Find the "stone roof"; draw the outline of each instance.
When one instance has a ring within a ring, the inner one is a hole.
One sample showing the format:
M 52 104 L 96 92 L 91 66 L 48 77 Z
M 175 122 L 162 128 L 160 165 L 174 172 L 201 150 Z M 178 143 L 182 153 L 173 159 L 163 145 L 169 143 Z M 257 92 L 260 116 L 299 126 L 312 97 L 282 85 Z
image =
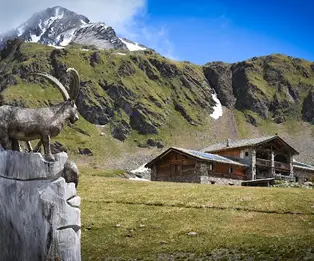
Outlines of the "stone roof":
M 204 152 L 212 152 L 219 151 L 232 148 L 249 147 L 254 146 L 265 143 L 269 141 L 271 141 L 275 139 L 279 139 L 283 141 L 285 143 L 298 154 L 298 152 L 286 142 L 283 139 L 276 135 L 272 136 L 270 136 L 254 138 L 250 139 L 234 140 L 228 140 L 228 142 L 214 144 L 210 146 L 203 149 L 201 150 Z
M 249 165 L 242 163 L 236 161 L 219 155 L 192 150 L 184 149 L 182 148 L 172 147 L 167 150 L 145 165 L 145 167 L 149 167 L 151 165 L 159 159 L 167 154 L 172 151 L 175 151 L 183 153 L 203 161 L 216 162 L 233 165 L 242 166 L 248 167 Z

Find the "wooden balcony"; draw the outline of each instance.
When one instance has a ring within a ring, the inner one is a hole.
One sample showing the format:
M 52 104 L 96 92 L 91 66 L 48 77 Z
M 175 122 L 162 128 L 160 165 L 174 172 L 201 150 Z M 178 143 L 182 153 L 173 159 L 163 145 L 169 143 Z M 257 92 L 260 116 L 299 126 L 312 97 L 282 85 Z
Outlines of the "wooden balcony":
M 267 167 L 271 167 L 271 162 L 272 161 L 263 159 L 257 158 L 256 159 L 256 165 L 259 166 Z
M 268 167 L 270 168 L 271 166 L 271 162 L 272 161 L 268 160 L 257 158 L 256 160 L 256 164 L 257 166 Z M 290 164 L 286 163 L 279 162 L 275 161 L 274 165 L 275 169 L 288 170 L 290 169 Z
M 275 161 L 275 169 L 290 170 L 290 164 L 286 163 L 279 162 Z

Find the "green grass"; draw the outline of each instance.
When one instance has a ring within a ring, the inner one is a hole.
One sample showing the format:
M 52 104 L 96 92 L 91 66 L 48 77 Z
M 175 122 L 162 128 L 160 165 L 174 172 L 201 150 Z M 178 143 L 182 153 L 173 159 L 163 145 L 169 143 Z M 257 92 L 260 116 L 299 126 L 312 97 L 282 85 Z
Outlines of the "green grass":
M 26 104 L 30 107 L 38 107 L 43 106 L 44 100 L 53 104 L 56 104 L 62 102 L 62 97 L 59 91 L 55 88 L 50 87 L 46 87 L 42 85 L 34 83 L 24 83 L 20 82 L 19 84 L 8 87 L 2 94 L 5 100 L 10 101 L 14 100 L 16 101 L 20 101 Z
M 270 87 L 268 83 L 263 79 L 263 76 L 262 71 L 257 72 L 249 71 L 248 74 L 248 78 L 253 85 L 259 90 L 269 99 L 271 99 L 275 93 L 276 92 L 275 88 Z
M 235 110 L 234 113 L 235 118 L 237 125 L 238 130 L 240 138 L 244 138 L 248 136 L 249 136 L 249 129 L 247 127 L 248 124 L 246 119 L 244 113 L 238 110 Z
M 109 178 L 110 177 L 118 177 L 124 174 L 126 172 L 122 170 L 107 170 L 99 169 L 95 168 L 93 169 L 86 167 L 80 167 L 80 171 L 84 173 L 87 173 L 87 175 L 92 176 L 101 177 L 105 177 Z
M 210 185 L 155 182 L 140 182 L 94 176 L 87 169 L 83 169 L 79 186 L 79 194 L 82 199 L 82 260 L 175 260 L 194 260 L 199 257 L 206 260 L 240 260 L 303 260 L 307 258 L 314 258 L 314 217 L 313 213 L 314 197 L 314 191 L 301 189 L 229 187 Z M 187 235 L 191 231 L 197 232 L 197 236 L 193 237 Z

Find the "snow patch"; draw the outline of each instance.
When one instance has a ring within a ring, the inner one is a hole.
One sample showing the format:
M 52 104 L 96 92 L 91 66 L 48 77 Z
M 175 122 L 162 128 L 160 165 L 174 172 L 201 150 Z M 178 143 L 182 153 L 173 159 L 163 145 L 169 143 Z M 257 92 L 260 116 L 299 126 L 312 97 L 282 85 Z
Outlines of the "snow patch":
M 131 171 L 131 173 L 135 174 L 138 173 L 143 173 L 149 171 L 149 169 L 144 166 L 147 164 L 143 164 L 143 165 L 136 169 Z
M 82 20 L 81 21 L 81 22 L 85 22 L 80 26 L 80 28 L 84 28 L 89 27 L 99 29 L 97 28 L 104 27 L 102 28 L 106 29 L 110 26 L 108 26 L 103 23 L 87 23 Z
M 41 30 L 41 34 L 37 36 L 38 35 L 32 34 L 34 35 L 30 35 L 31 39 L 31 42 L 36 42 L 36 43 L 40 41 L 41 37 L 54 22 L 55 21 L 59 19 L 62 19 L 64 15 L 64 13 L 59 14 L 60 8 L 57 8 L 55 11 L 55 16 L 50 17 L 50 18 L 43 22 L 41 19 L 38 25 L 38 26 Z M 52 30 L 53 32 L 53 27 Z
M 46 31 L 47 30 L 43 28 L 42 25 L 42 21 L 41 19 L 38 25 L 39 28 L 41 29 L 42 33 L 38 36 L 34 34 L 29 36 L 31 37 L 31 41 L 32 42 L 36 43 L 40 41 L 41 37 Z
M 48 46 L 53 47 L 56 49 L 64 49 L 64 47 L 54 45 L 50 44 L 48 44 Z
M 145 182 L 150 181 L 150 180 L 140 178 L 136 177 L 134 178 L 129 178 L 129 180 L 142 181 L 147 181 Z
M 82 24 L 79 28 L 81 29 L 82 28 L 90 27 L 94 24 L 88 23 L 84 23 L 86 24 Z
M 55 16 L 49 18 L 49 19 L 44 22 L 45 27 L 48 28 L 52 25 L 53 22 L 59 19 L 62 19 L 64 15 L 64 13 L 59 14 L 60 8 L 57 8 L 55 11 Z
M 123 53 L 117 52 L 119 53 L 116 53 L 114 54 L 121 55 L 125 56 L 127 54 Z
M 98 28 L 101 27 L 105 27 L 103 28 L 106 29 L 110 26 L 105 25 L 107 24 L 102 23 L 98 23 L 94 25 Z
M 17 30 L 18 34 L 16 35 L 19 37 L 24 33 L 25 29 L 24 30 L 24 25 L 22 25 L 18 27 Z
M 41 36 L 42 35 L 38 36 L 37 36 L 33 34 L 34 35 L 30 35 L 31 39 L 30 42 L 32 42 L 36 43 L 40 40 Z
M 81 51 L 89 51 L 89 49 L 82 48 Z
M 147 49 L 138 45 L 140 44 L 136 43 L 131 43 L 126 41 L 121 38 L 120 39 L 127 47 L 129 51 L 134 51 L 145 50 Z
M 82 19 L 80 20 L 82 24 L 88 24 L 83 20 Z
M 217 93 L 216 92 L 212 94 L 212 97 L 215 102 L 216 102 L 216 106 L 214 107 L 214 111 L 210 116 L 215 119 L 217 119 L 223 115 L 223 111 L 221 103 L 217 96 Z
M 71 43 L 71 42 L 74 37 L 74 36 L 76 29 L 71 29 L 73 30 L 70 30 L 62 34 L 63 36 L 63 41 L 58 44 L 61 46 L 66 46 Z

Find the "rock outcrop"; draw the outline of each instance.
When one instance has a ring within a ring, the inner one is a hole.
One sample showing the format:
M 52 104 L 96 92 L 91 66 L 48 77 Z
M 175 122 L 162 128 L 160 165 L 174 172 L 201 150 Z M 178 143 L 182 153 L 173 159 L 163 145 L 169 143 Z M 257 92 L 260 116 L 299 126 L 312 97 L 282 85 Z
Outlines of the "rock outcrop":
M 231 66 L 232 65 L 221 62 L 213 62 L 204 67 L 204 73 L 206 77 L 211 85 L 215 90 L 222 104 L 223 105 L 229 108 L 233 108 L 235 104 L 236 100 L 236 99 L 233 93 L 232 80 L 232 73 Z
M 314 104 L 314 93 L 311 89 L 306 97 L 303 104 L 302 109 L 302 115 L 304 120 L 314 123 L 314 110 L 313 112 Z
M 236 109 L 245 113 L 247 118 L 255 125 L 255 120 L 252 121 L 252 113 L 261 118 L 274 121 L 276 123 L 282 123 L 291 118 L 298 119 L 303 118 L 304 120 L 312 122 L 313 116 L 311 112 L 312 94 L 308 92 L 314 87 L 314 81 L 313 64 L 305 60 L 277 54 L 260 57 L 254 57 L 246 61 L 230 64 L 219 62 L 213 62 L 206 64 L 203 68 L 204 74 L 213 88 L 214 88 L 222 104 L 231 109 Z
M 67 153 L 62 153 L 56 154 L 56 161 L 52 163 L 50 162 L 45 162 L 41 154 L 35 153 L 28 154 L 17 152 L 0 150 L 0 193 L 1 197 L 0 208 L 0 228 L 1 232 L 0 243 L 0 260 L 10 261 L 23 260 L 30 260 L 34 261 L 49 260 L 80 261 L 80 230 L 81 226 L 80 215 L 80 199 L 76 194 L 75 184 L 73 182 L 67 183 L 63 177 L 65 175 L 69 182 L 78 177 L 75 174 L 75 164 L 67 161 Z

